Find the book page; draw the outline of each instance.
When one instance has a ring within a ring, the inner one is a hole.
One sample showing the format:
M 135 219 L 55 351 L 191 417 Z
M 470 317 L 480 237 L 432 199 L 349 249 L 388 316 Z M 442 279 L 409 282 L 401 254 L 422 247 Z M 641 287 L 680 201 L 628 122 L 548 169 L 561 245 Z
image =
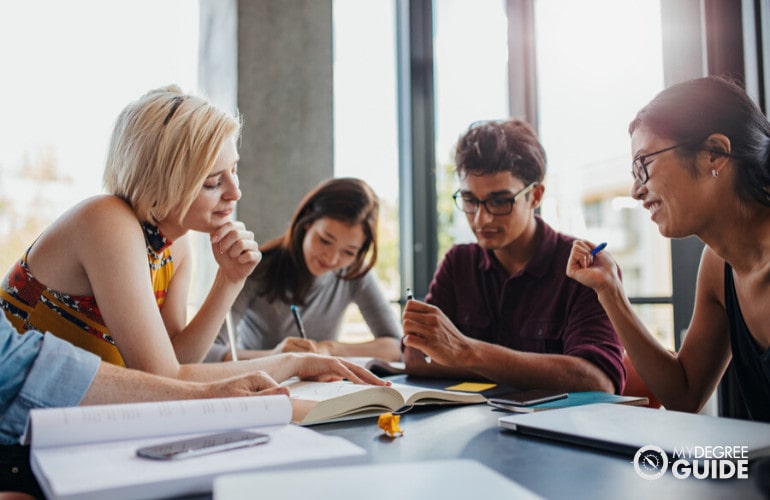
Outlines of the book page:
M 465 403 L 469 404 L 486 402 L 486 398 L 482 395 L 478 393 L 473 393 L 449 391 L 411 386 L 399 384 L 393 384 L 391 387 L 399 392 L 403 397 L 407 404 L 429 404 L 453 402 L 454 403 Z
M 210 432 L 231 429 L 290 423 L 291 405 L 286 395 L 271 396 L 262 396 L 121 404 L 59 408 L 33 409 L 30 413 L 26 435 L 31 432 L 32 447 L 47 447 L 174 435 L 197 432 Z
M 453 392 L 399 384 L 394 384 L 389 387 L 360 385 L 345 381 L 331 382 L 295 382 L 288 383 L 293 409 L 293 423 L 308 424 L 344 419 L 369 417 L 388 411 L 393 411 L 407 404 L 460 403 L 482 403 L 487 400 L 483 395 L 476 393 Z
M 288 384 L 293 408 L 292 422 L 306 424 L 327 421 L 364 411 L 368 414 L 372 414 L 373 408 L 376 413 L 395 409 L 403 405 L 403 400 L 397 391 L 385 386 L 375 386 L 356 384 L 347 381 L 325 382 L 313 382 L 301 381 Z
M 360 384 L 356 384 L 346 381 L 324 382 L 298 381 L 288 385 L 291 399 L 298 399 L 314 401 L 323 401 L 363 391 L 375 390 L 383 386 L 376 386 Z

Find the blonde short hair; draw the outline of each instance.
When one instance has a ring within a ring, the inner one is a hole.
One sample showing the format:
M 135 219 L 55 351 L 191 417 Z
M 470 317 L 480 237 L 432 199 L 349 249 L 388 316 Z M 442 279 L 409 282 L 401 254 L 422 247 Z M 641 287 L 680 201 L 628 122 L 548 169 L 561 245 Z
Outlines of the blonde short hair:
M 180 209 L 180 222 L 191 206 L 216 160 L 225 141 L 239 137 L 241 126 L 240 119 L 227 114 L 200 97 L 184 94 L 178 86 L 170 86 L 153 90 L 126 106 L 116 120 L 107 154 L 103 183 L 107 191 L 126 200 L 141 220 L 156 223 L 163 220 L 175 209 Z

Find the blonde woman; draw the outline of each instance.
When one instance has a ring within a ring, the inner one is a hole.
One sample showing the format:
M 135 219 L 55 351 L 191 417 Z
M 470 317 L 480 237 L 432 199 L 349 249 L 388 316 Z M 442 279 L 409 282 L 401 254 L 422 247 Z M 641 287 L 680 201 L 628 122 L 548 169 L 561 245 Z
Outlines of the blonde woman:
M 295 375 L 305 378 L 348 378 L 356 382 L 383 383 L 368 372 L 339 359 L 313 355 L 288 354 L 242 363 L 199 364 L 210 348 L 231 305 L 262 256 L 252 233 L 232 217 L 240 193 L 237 172 L 239 158 L 235 144 L 240 132 L 240 121 L 196 96 L 183 94 L 177 86 L 171 86 L 148 92 L 121 111 L 114 128 L 105 166 L 104 185 L 108 194 L 92 197 L 74 206 L 43 231 L 4 279 L 0 292 L 0 305 L 18 331 L 33 329 L 50 332 L 113 363 L 178 379 L 205 381 L 261 369 L 279 381 Z M 209 234 L 212 252 L 219 267 L 210 292 L 198 312 L 188 323 L 186 315 L 187 292 L 192 272 L 188 235 L 191 230 Z

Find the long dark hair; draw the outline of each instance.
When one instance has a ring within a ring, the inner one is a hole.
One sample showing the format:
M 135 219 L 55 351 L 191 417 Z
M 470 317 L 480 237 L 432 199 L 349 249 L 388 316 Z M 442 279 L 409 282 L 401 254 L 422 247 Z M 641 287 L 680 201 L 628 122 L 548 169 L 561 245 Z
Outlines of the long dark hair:
M 736 189 L 741 198 L 754 200 L 765 206 L 770 206 L 770 123 L 757 105 L 735 81 L 723 76 L 709 76 L 685 81 L 671 86 L 658 93 L 636 116 L 629 126 L 629 135 L 642 126 L 654 134 L 687 145 L 680 149 L 691 154 L 704 149 L 717 153 L 728 153 L 714 150 L 704 142 L 711 134 L 720 133 L 730 138 L 731 150 L 728 155 L 736 159 L 739 166 L 736 178 Z
M 353 280 L 365 275 L 377 262 L 377 225 L 379 209 L 378 198 L 370 186 L 362 180 L 354 178 L 336 178 L 324 181 L 308 193 L 300 203 L 290 222 L 285 234 L 260 246 L 264 257 L 251 276 L 259 282 L 257 293 L 272 303 L 276 300 L 304 306 L 306 295 L 314 279 L 305 262 L 302 246 L 307 230 L 316 220 L 326 217 L 352 225 L 362 224 L 365 240 L 350 266 L 339 272 L 342 279 Z

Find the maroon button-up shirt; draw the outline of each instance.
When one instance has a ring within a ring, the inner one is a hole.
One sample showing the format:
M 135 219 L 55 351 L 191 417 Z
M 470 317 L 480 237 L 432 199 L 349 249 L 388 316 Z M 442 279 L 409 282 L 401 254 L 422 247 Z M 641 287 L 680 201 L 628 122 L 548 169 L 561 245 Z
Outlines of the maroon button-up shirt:
M 456 245 L 447 252 L 431 283 L 425 301 L 441 309 L 462 333 L 473 338 L 527 352 L 563 354 L 581 357 L 595 364 L 606 373 L 620 394 L 625 383 L 626 372 L 622 360 L 623 348 L 605 312 L 593 291 L 566 276 L 567 263 L 574 238 L 558 233 L 538 217 L 537 237 L 541 247 L 522 271 L 511 277 L 490 250 L 483 249 L 475 243 Z

